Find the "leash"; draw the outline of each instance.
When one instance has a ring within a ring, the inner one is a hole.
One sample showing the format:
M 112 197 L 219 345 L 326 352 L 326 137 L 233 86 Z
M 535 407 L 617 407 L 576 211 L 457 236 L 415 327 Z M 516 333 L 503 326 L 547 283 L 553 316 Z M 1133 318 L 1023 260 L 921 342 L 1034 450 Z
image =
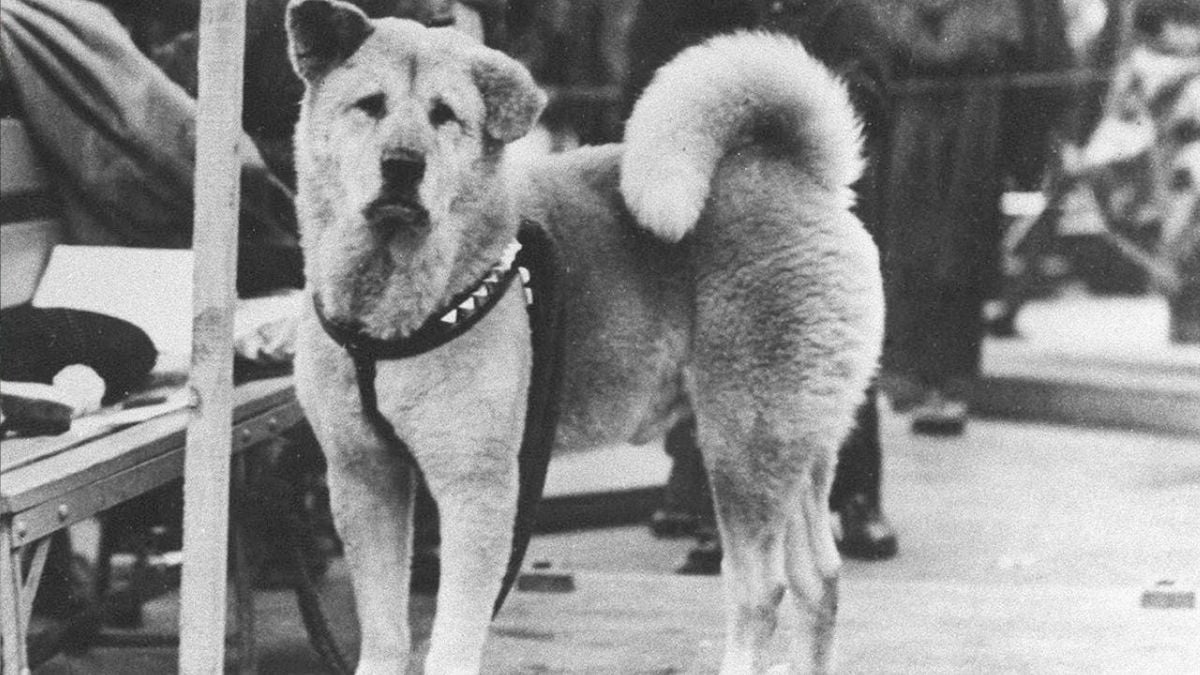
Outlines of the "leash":
M 391 449 L 424 481 L 424 475 L 407 444 L 398 436 L 393 425 L 379 412 L 376 388 L 377 361 L 412 357 L 438 348 L 465 333 L 491 311 L 518 276 L 522 278 L 531 330 L 532 364 L 524 431 L 518 456 L 519 490 L 509 562 L 493 607 L 493 617 L 500 611 L 519 573 L 536 521 L 536 511 L 542 495 L 558 419 L 563 357 L 562 331 L 564 306 L 561 284 L 563 268 L 562 254 L 549 234 L 536 221 L 522 220 L 517 239 L 519 250 L 514 247 L 476 286 L 456 295 L 411 335 L 398 340 L 380 340 L 364 334 L 360 325 L 328 319 L 317 296 L 313 297 L 315 311 L 324 331 L 352 357 L 364 416 Z M 311 641 L 333 672 L 346 673 L 345 661 L 332 638 L 310 578 L 302 574 L 296 590 L 301 611 Z

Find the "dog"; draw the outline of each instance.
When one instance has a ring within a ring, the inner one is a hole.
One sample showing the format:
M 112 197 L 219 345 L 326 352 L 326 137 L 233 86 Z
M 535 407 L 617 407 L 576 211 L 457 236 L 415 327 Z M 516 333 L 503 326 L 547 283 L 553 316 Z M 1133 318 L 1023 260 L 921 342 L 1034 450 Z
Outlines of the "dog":
M 862 170 L 859 126 L 842 83 L 789 38 L 750 33 L 721 37 L 687 51 L 660 71 L 629 119 L 625 144 L 583 148 L 516 170 L 503 162 L 504 147 L 530 131 L 547 99 L 521 64 L 448 28 L 431 29 L 400 19 L 370 20 L 352 6 L 333 0 L 293 0 L 286 11 L 291 60 L 306 87 L 296 134 L 297 202 L 311 307 L 300 321 L 295 368 L 297 394 L 326 455 L 334 518 L 343 539 L 361 625 L 360 673 L 403 672 L 411 654 L 407 598 L 414 480 L 422 473 L 440 511 L 442 572 L 425 672 L 478 673 L 492 609 L 509 554 L 518 484 L 517 459 L 530 384 L 530 328 L 522 292 L 504 292 L 472 329 L 418 357 L 378 362 L 374 379 L 378 414 L 408 450 L 414 468 L 370 421 L 354 360 L 325 330 L 330 323 L 351 323 L 373 340 L 405 339 L 447 311 L 449 301 L 505 265 L 520 221 L 537 223 L 561 250 L 564 346 L 557 451 L 656 439 L 686 412 L 693 413 L 715 496 L 723 542 L 728 634 L 721 672 L 742 673 L 761 668 L 780 602 L 789 588 L 809 629 L 793 658 L 819 672 L 831 667 L 839 562 L 826 505 L 837 451 L 875 369 L 882 341 L 883 305 L 877 248 L 853 212 L 852 185 Z

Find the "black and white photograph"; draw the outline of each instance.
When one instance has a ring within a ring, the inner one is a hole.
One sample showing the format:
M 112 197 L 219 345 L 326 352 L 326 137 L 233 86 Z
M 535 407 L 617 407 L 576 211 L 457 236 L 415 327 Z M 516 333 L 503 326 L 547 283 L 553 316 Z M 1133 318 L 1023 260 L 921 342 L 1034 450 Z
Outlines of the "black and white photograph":
M 833 674 L 1200 673 L 1200 0 L 0 0 L 0 672 L 4 675 Z

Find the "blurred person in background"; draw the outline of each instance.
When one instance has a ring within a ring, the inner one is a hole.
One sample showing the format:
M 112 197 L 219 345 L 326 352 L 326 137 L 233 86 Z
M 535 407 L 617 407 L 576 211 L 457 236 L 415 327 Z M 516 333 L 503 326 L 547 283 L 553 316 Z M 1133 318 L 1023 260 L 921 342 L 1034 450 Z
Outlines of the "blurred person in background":
M 1061 3 L 1038 0 L 880 0 L 874 5 L 890 31 L 898 84 L 883 216 L 890 246 L 886 264 L 889 344 L 884 356 L 885 385 L 897 409 L 913 411 L 913 432 L 952 436 L 963 433 L 967 418 L 966 397 L 979 374 L 984 322 L 982 313 L 985 300 L 995 292 L 1000 277 L 1001 197 L 1006 190 L 1036 191 L 1041 188 L 1043 172 L 1052 148 L 1051 137 L 1071 99 L 1069 87 L 1012 85 L 1005 76 L 1066 70 L 1073 65 Z
M 1016 317 L 1029 300 L 1052 293 L 1063 278 L 1064 268 L 1075 265 L 1064 260 L 1064 241 L 1060 236 L 1060 224 L 1069 211 L 1072 186 L 1071 155 L 1078 155 L 1102 118 L 1111 77 L 1103 76 L 1113 68 L 1119 49 L 1122 10 L 1118 0 L 1063 0 L 1066 36 L 1077 72 L 1075 77 L 1063 80 L 1063 87 L 1070 92 L 1071 102 L 1056 139 L 1057 149 L 1045 170 L 1042 193 L 1009 195 L 1023 201 L 1009 201 L 1014 208 L 1006 209 L 1001 285 L 987 312 L 987 330 L 990 335 L 1001 338 L 1020 337 Z
M 612 94 L 627 75 L 627 56 L 626 39 L 638 0 L 513 0 L 509 3 L 508 24 L 510 38 L 508 52 L 528 67 L 538 83 L 550 92 L 550 100 L 538 123 L 547 136 L 543 141 L 543 151 L 558 152 L 580 145 L 596 145 L 619 140 L 622 120 Z

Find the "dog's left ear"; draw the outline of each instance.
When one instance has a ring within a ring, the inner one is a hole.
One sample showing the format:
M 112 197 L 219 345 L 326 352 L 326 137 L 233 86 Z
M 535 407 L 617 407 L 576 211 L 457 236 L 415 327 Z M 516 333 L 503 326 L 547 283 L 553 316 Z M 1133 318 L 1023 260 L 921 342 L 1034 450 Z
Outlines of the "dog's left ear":
M 517 140 L 530 131 L 546 103 L 546 95 L 536 84 L 527 69 L 518 62 L 496 51 L 481 49 L 475 56 L 472 66 L 472 74 L 476 85 L 481 93 L 486 110 L 485 131 L 493 139 L 506 143 Z
M 289 52 L 295 71 L 306 81 L 310 81 L 322 75 L 352 55 L 373 31 L 373 27 L 365 14 L 354 5 L 336 0 L 290 0 L 286 12 L 286 25 L 289 38 Z

